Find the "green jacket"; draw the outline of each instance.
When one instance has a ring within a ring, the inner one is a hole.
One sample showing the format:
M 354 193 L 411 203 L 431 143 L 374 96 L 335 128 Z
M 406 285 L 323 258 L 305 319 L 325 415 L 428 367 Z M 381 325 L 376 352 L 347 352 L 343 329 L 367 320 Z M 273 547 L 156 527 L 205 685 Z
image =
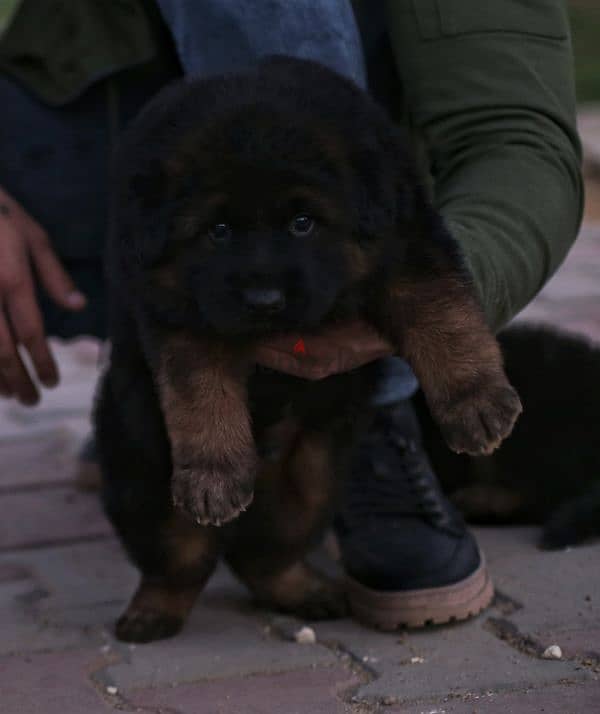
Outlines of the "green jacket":
M 580 167 L 580 146 L 576 130 L 572 53 L 566 9 L 561 0 L 391 0 L 383 1 L 353 0 L 372 78 L 394 115 L 410 129 L 422 151 L 424 166 L 431 176 L 434 200 L 463 249 L 490 324 L 498 329 L 527 304 L 559 266 L 576 236 L 582 215 L 583 189 Z M 88 75 L 60 76 L 60 61 L 53 77 L 33 76 L 15 62 L 15 47 L 22 49 L 23 39 L 15 35 L 19 17 L 28 7 L 25 0 L 0 41 L 0 70 L 16 75 L 47 101 L 57 103 L 77 94 L 88 80 L 145 60 L 151 38 L 143 13 L 114 13 L 113 21 L 119 23 L 124 34 L 139 40 L 111 49 L 112 31 L 89 34 L 103 45 L 94 49 L 83 39 L 90 59 Z M 49 53 L 61 44 L 50 37 L 48 23 L 42 28 Z M 128 4 L 144 8 L 140 0 L 127 0 Z M 378 14 L 383 34 L 376 33 Z M 0 0 L 10 6 L 20 0 Z
M 434 186 L 435 201 L 462 247 L 471 268 L 490 324 L 498 329 L 530 301 L 559 266 L 576 237 L 583 212 L 583 184 L 580 169 L 581 156 L 576 124 L 572 51 L 566 6 L 559 0 L 387 0 L 386 5 L 388 29 L 408 124 L 422 137 Z

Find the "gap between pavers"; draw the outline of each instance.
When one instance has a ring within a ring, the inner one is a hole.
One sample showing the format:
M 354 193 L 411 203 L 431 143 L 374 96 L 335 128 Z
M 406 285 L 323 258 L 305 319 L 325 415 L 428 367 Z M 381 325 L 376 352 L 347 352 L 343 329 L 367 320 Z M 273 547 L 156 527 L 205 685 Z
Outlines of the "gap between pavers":
M 519 652 L 500 640 L 484 628 L 485 615 L 477 620 L 449 627 L 432 629 L 419 632 L 380 634 L 364 629 L 360 631 L 354 623 L 325 623 L 315 627 L 318 637 L 326 640 L 342 642 L 345 648 L 359 658 L 375 675 L 372 681 L 358 688 L 355 700 L 375 703 L 389 700 L 405 703 L 454 696 L 479 695 L 489 691 L 496 692 L 531 686 L 544 686 L 565 679 L 576 681 L 590 679 L 593 675 L 571 662 L 560 662 L 538 659 Z
M 597 682 L 574 683 L 565 683 L 548 687 L 497 693 L 492 692 L 455 699 L 441 700 L 401 707 L 391 706 L 384 709 L 383 714 L 594 714 L 600 710 L 600 687 Z

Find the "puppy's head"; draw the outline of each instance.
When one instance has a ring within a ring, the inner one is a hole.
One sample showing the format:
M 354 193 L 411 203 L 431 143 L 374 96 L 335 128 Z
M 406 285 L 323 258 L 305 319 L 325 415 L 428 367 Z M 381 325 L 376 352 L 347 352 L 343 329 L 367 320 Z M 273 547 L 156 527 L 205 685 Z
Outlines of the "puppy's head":
M 323 322 L 342 302 L 352 303 L 358 292 L 357 287 L 371 271 L 378 255 L 377 240 L 392 226 L 394 195 L 386 196 L 378 160 L 381 152 L 360 143 L 365 137 L 351 137 L 313 107 L 305 110 L 272 97 L 267 101 L 249 101 L 206 112 L 201 121 L 179 129 L 160 165 L 163 186 L 158 201 L 167 214 L 151 220 L 164 223 L 163 240 L 148 269 L 157 285 L 187 304 L 187 314 L 195 313 L 198 323 L 225 335 L 255 335 L 288 330 L 309 329 Z M 369 196 L 376 192 L 379 209 L 369 204 Z M 381 222 L 377 229 L 364 223 Z

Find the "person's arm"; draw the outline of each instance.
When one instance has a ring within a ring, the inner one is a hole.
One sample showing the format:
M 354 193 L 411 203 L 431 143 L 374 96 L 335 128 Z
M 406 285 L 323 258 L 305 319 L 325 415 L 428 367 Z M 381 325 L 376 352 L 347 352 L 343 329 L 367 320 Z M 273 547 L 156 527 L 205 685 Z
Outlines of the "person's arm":
M 423 136 L 435 186 L 433 199 L 463 250 L 490 325 L 497 330 L 530 301 L 563 260 L 575 238 L 582 216 L 583 190 L 580 168 L 580 147 L 576 131 L 572 55 L 566 11 L 562 0 L 537 0 L 534 4 L 511 0 L 387 0 L 387 17 L 390 37 L 413 128 Z

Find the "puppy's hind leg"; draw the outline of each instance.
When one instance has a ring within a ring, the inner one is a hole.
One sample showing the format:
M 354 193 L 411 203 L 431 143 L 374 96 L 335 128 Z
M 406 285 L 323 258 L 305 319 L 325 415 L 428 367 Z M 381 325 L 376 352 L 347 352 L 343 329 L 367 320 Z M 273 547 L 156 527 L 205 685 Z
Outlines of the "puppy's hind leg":
M 113 347 L 111 365 L 102 383 L 95 414 L 96 432 L 103 475 L 103 492 L 106 512 L 133 562 L 141 570 L 142 579 L 139 588 L 125 612 L 117 622 L 116 633 L 119 639 L 132 642 L 145 642 L 174 635 L 181 628 L 194 601 L 215 566 L 219 547 L 216 530 L 199 527 L 186 517 L 175 513 L 171 504 L 170 483 L 171 464 L 168 440 L 150 374 L 135 345 L 123 346 L 118 344 Z
M 215 533 L 194 524 L 185 517 L 175 514 L 162 527 L 158 543 L 166 558 L 166 566 L 162 571 L 143 574 L 138 588 L 125 611 L 117 621 L 114 632 L 120 640 L 132 642 L 147 642 L 173 636 L 180 631 L 201 590 L 213 571 L 217 560 L 218 545 Z
M 227 556 L 232 568 L 251 590 L 260 604 L 309 619 L 324 619 L 344 616 L 348 610 L 342 586 L 303 562 L 307 553 L 316 543 L 328 521 L 335 490 L 332 438 L 323 432 L 306 430 L 298 433 L 284 458 L 278 464 L 267 464 L 259 476 L 253 507 L 240 519 L 238 536 Z

